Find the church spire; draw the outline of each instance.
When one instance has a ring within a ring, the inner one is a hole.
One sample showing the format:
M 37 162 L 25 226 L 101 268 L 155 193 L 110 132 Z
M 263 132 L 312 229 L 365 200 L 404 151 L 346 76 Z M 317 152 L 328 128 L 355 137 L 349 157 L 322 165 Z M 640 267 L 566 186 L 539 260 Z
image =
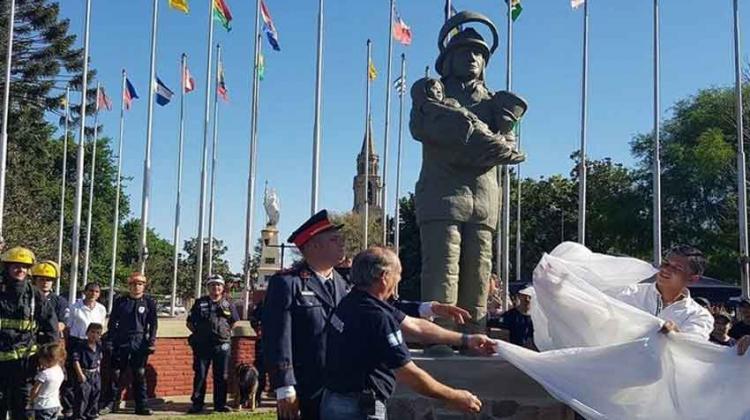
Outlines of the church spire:
M 371 114 L 368 118 L 367 128 L 364 136 L 360 152 L 360 156 L 364 156 L 366 152 L 366 144 L 369 143 L 369 154 L 372 155 L 374 154 L 374 142 L 372 132 L 372 119 Z

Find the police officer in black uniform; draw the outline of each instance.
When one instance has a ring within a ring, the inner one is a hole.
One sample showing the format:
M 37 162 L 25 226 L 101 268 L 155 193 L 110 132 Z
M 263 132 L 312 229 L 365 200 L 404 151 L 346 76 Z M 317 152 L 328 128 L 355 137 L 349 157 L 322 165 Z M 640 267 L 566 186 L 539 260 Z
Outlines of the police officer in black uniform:
M 193 392 L 191 397 L 192 405 L 187 413 L 194 414 L 203 411 L 207 377 L 209 366 L 213 363 L 213 399 L 215 412 L 228 412 L 232 410 L 227 406 L 227 381 L 231 352 L 231 336 L 233 326 L 239 319 L 235 306 L 224 296 L 225 282 L 221 275 L 211 275 L 207 280 L 208 295 L 197 299 L 191 309 L 187 321 L 187 327 L 192 333 L 188 340 L 193 351 L 193 367 L 194 371 Z
M 328 420 L 385 420 L 386 401 L 394 390 L 397 377 L 418 392 L 445 401 L 454 408 L 469 412 L 479 412 L 482 403 L 468 391 L 456 390 L 439 383 L 412 362 L 402 334 L 402 325 L 413 323 L 421 324 L 415 339 L 439 339 L 442 344 L 461 344 L 489 354 L 494 351 L 493 342 L 487 336 L 461 334 L 443 329 L 427 321 L 411 319 L 388 302 L 397 289 L 401 276 L 401 265 L 394 251 L 381 247 L 372 247 L 357 255 L 354 259 L 351 274 L 354 290 L 343 299 L 331 318 L 327 334 L 327 360 L 325 374 L 325 388 L 321 406 L 321 416 Z
M 5 419 L 8 414 L 12 420 L 27 419 L 33 417 L 33 410 L 27 410 L 27 403 L 37 366 L 32 356 L 37 352 L 38 346 L 58 339 L 57 320 L 54 309 L 30 283 L 28 279 L 29 271 L 34 262 L 34 254 L 29 250 L 19 246 L 8 250 L 0 256 L 2 264 L 2 283 L 0 291 L 0 373 L 0 419 Z
M 322 393 L 326 349 L 324 329 L 331 313 L 349 290 L 349 285 L 334 268 L 345 258 L 344 241 L 339 231 L 342 226 L 331 223 L 326 210 L 322 210 L 310 218 L 287 239 L 297 246 L 304 257 L 304 261 L 290 269 L 278 273 L 269 280 L 262 318 L 264 349 L 264 357 L 272 388 L 276 395 L 279 418 L 314 420 L 319 418 L 319 406 Z M 411 316 L 418 317 L 422 314 L 430 316 L 433 309 L 440 309 L 433 315 L 450 316 L 457 320 L 470 317 L 468 312 L 457 307 L 429 302 L 398 302 L 399 308 Z
M 145 294 L 147 280 L 145 275 L 135 272 L 128 279 L 129 295 L 117 298 L 113 304 L 108 323 L 108 330 L 107 339 L 111 342 L 112 354 L 111 359 L 112 379 L 111 384 L 113 400 L 112 413 L 119 410 L 122 389 L 121 376 L 128 367 L 132 370 L 133 386 L 136 407 L 135 414 L 140 415 L 151 415 L 152 413 L 147 404 L 145 368 L 149 354 L 155 353 L 155 345 L 157 330 L 157 312 L 155 300 Z

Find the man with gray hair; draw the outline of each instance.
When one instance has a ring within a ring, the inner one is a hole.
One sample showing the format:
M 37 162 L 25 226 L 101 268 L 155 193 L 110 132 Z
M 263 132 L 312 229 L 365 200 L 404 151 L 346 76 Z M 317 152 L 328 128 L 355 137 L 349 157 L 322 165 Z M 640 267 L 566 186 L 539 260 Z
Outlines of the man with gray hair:
M 688 245 L 679 245 L 670 249 L 663 261 L 653 283 L 641 283 L 606 291 L 610 296 L 665 320 L 662 331 L 666 333 L 671 331 L 689 334 L 707 341 L 713 329 L 713 317 L 709 311 L 692 299 L 687 286 L 699 280 L 705 269 L 707 263 L 704 254 L 698 249 Z
M 494 353 L 494 342 L 486 336 L 478 334 L 470 335 L 450 331 L 428 321 L 408 316 L 387 302 L 396 292 L 401 276 L 401 265 L 397 255 L 392 250 L 382 247 L 372 247 L 355 256 L 350 277 L 355 287 L 341 302 L 330 319 L 327 332 L 327 344 L 325 386 L 321 408 L 321 417 L 329 420 L 372 419 L 385 419 L 386 402 L 393 392 L 397 380 L 407 385 L 420 394 L 445 401 L 450 406 L 457 410 L 476 413 L 481 409 L 481 401 L 469 391 L 454 389 L 437 381 L 413 362 L 402 335 L 402 327 L 410 338 L 429 344 L 443 344 L 466 347 L 487 354 Z

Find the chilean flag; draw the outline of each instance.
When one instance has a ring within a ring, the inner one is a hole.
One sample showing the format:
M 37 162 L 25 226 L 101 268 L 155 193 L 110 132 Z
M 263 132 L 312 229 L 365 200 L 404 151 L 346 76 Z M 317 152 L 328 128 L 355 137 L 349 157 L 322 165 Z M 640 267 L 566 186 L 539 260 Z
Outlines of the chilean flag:
M 123 98 L 126 110 L 130 110 L 133 99 L 138 99 L 139 97 L 137 94 L 135 89 L 127 77 L 126 80 L 126 84 L 125 89 L 123 93 Z
M 401 18 L 396 9 L 394 4 L 393 14 L 394 18 L 393 27 L 393 37 L 402 44 L 407 46 L 411 44 L 412 40 L 412 34 L 411 29 Z
M 272 19 L 265 2 L 261 0 L 261 15 L 264 23 L 263 26 L 263 31 L 266 33 L 268 41 L 272 48 L 276 51 L 280 51 L 280 48 L 278 40 L 278 33 Z

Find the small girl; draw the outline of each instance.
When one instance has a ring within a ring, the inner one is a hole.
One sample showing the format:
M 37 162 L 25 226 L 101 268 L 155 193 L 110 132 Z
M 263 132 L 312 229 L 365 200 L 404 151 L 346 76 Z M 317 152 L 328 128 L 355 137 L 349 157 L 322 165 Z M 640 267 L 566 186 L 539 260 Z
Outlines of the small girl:
M 42 347 L 38 353 L 39 363 L 41 370 L 35 377 L 29 400 L 29 404 L 34 408 L 35 419 L 40 420 L 57 419 L 61 408 L 59 391 L 64 378 L 64 374 L 62 366 L 66 358 L 66 351 L 64 345 L 60 342 L 53 342 Z

